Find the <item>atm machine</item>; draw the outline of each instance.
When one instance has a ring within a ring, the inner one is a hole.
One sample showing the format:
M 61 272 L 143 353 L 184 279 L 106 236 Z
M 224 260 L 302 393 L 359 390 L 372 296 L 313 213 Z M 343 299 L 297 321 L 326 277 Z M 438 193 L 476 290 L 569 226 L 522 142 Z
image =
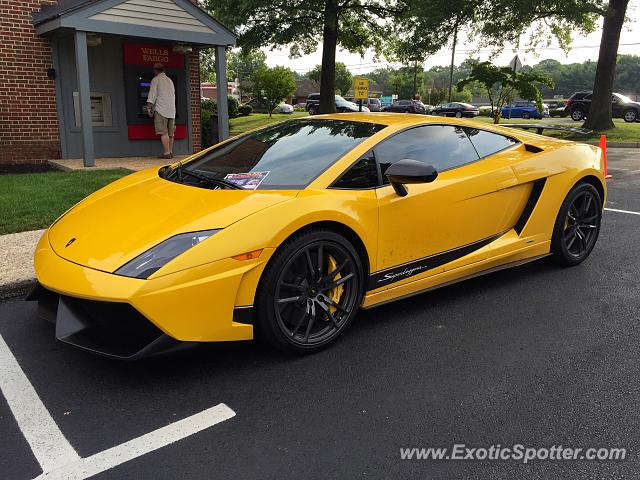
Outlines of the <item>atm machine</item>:
M 151 82 L 154 75 L 153 64 L 159 62 L 165 64 L 165 72 L 174 83 L 176 95 L 176 139 L 183 139 L 187 137 L 187 102 L 188 96 L 186 91 L 187 85 L 184 55 L 172 51 L 170 46 L 130 44 L 125 44 L 124 49 L 126 105 L 126 112 L 129 140 L 153 140 L 157 138 L 154 127 L 153 119 L 148 116 L 146 104 Z

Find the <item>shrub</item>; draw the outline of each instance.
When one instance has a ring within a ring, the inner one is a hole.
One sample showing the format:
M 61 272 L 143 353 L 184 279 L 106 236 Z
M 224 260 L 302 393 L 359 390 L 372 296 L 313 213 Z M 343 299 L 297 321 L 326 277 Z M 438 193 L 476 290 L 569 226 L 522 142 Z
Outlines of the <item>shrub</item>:
M 253 110 L 252 106 L 247 104 L 243 104 L 238 107 L 238 112 L 240 116 L 247 116 L 252 114 Z
M 228 110 L 229 118 L 234 118 L 238 117 L 239 111 L 239 101 L 234 97 L 228 96 L 227 105 L 228 103 Z
M 217 116 L 217 102 L 213 99 L 202 99 L 201 104 L 201 129 L 202 149 L 211 146 L 214 142 L 214 138 L 212 130 L 212 118 Z M 239 101 L 233 97 L 228 97 L 228 106 L 229 118 L 234 118 L 238 116 L 239 110 Z

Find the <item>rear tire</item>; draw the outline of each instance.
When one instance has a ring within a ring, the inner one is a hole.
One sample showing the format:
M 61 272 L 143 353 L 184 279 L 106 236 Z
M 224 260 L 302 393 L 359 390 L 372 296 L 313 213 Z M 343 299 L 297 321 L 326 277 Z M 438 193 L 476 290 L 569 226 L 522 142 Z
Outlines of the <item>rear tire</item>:
M 571 117 L 573 121 L 580 121 L 584 119 L 585 115 L 584 111 L 580 108 L 575 108 L 571 113 Z
M 562 266 L 574 266 L 579 264 L 587 258 L 595 246 L 600 231 L 602 212 L 602 200 L 599 193 L 593 185 L 586 183 L 578 183 L 568 194 L 561 206 L 554 227 L 551 244 L 552 260 Z
M 353 245 L 342 236 L 332 230 L 312 230 L 294 237 L 283 244 L 274 254 L 262 275 L 256 295 L 256 311 L 254 328 L 256 339 L 264 341 L 273 347 L 286 353 L 305 354 L 317 352 L 333 342 L 348 326 L 356 314 L 362 300 L 364 289 L 364 272 L 361 260 Z
M 638 112 L 634 110 L 628 110 L 624 112 L 623 117 L 624 121 L 628 123 L 633 123 L 637 121 L 639 117 L 638 116 Z
M 522 118 L 526 120 L 530 119 L 531 116 L 529 112 L 523 112 L 522 117 Z

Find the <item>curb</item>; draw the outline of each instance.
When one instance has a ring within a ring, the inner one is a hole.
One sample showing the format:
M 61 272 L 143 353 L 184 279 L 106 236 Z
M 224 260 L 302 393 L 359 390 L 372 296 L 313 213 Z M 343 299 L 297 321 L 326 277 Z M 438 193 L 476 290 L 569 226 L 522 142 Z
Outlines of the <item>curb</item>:
M 0 284 L 0 302 L 23 296 L 29 293 L 33 289 L 36 284 L 36 278 L 27 279 L 19 280 L 5 284 Z
M 607 148 L 640 148 L 640 142 L 613 142 L 607 141 Z M 596 141 L 586 141 L 588 142 L 583 142 L 592 145 L 598 146 L 600 142 Z

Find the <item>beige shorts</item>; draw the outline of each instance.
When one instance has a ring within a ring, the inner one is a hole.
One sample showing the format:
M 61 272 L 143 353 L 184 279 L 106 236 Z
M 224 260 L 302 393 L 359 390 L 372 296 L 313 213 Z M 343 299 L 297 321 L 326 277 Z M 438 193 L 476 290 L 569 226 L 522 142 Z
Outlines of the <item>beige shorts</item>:
M 167 134 L 170 136 L 174 136 L 175 132 L 175 119 L 171 118 L 167 118 L 161 115 L 157 112 L 154 112 L 154 121 L 155 133 L 158 135 L 163 135 Z

